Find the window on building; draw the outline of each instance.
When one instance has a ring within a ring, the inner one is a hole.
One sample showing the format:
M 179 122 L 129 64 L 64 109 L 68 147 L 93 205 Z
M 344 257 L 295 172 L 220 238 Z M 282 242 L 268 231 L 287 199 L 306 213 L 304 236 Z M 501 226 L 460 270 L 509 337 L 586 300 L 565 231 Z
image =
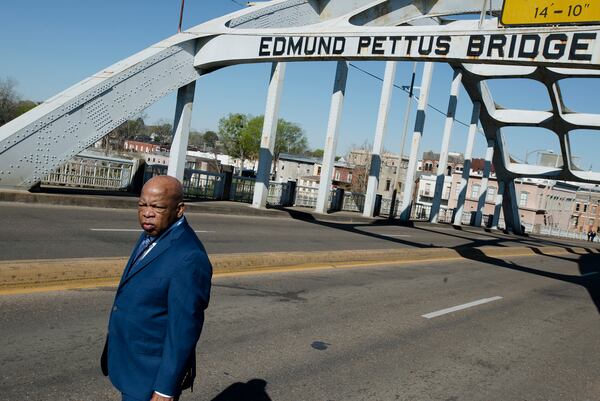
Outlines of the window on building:
M 578 203 L 575 204 L 575 209 L 576 211 L 580 211 L 580 204 Z
M 490 186 L 487 191 L 486 200 L 488 202 L 494 202 L 496 193 L 496 188 L 491 186 Z
M 452 168 L 453 167 L 449 166 L 447 168 L 447 176 L 451 176 L 452 174 Z
M 335 180 L 338 181 L 340 180 L 340 172 L 338 171 L 336 171 L 335 176 Z
M 349 173 L 348 176 L 348 182 L 352 182 L 352 173 Z
M 521 207 L 525 207 L 527 204 L 529 193 L 524 191 L 523 190 L 520 194 L 519 201 L 519 206 Z
M 587 204 L 584 204 L 583 211 L 584 213 L 587 212 L 588 206 Z
M 474 184 L 472 185 L 471 198 L 476 199 L 479 195 L 480 189 L 480 185 L 478 184 Z
M 283 164 L 281 168 L 282 172 L 285 168 L 285 164 Z

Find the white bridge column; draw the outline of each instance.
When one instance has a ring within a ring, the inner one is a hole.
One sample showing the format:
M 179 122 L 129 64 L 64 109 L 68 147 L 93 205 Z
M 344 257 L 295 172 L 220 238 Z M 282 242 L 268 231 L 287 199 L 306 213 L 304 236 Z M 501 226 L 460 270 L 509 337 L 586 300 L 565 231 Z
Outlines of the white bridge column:
M 483 212 L 487 196 L 489 180 L 494 150 L 495 141 L 491 140 L 487 140 L 487 147 L 485 157 L 484 171 L 483 172 L 480 191 L 474 225 L 477 227 L 480 227 L 482 223 Z
M 498 192 L 495 199 L 495 205 L 493 218 L 492 225 L 491 229 L 498 229 L 500 214 L 502 209 L 504 190 L 505 185 L 503 181 L 498 181 Z
M 426 62 L 424 65 L 420 95 L 412 141 L 409 161 L 405 181 L 401 208 L 400 219 L 401 222 L 408 222 L 410 219 L 414 186 L 414 182 L 418 159 L 418 154 L 425 123 L 426 115 L 426 110 L 434 66 L 433 62 Z
M 505 184 L 505 193 L 503 197 L 503 211 L 506 228 L 516 234 L 521 236 L 524 232 L 521 226 L 518 203 L 518 199 L 514 179 L 508 179 Z
M 266 206 L 269 189 L 270 174 L 272 165 L 274 148 L 276 139 L 280 101 L 284 82 L 286 63 L 273 63 L 272 66 L 269 86 L 264 117 L 264 121 L 261 140 L 261 145 L 259 153 L 259 162 L 253 197 L 252 207 L 256 208 L 265 208 Z
M 442 142 L 439 161 L 438 160 L 437 176 L 433 201 L 430 216 L 430 222 L 437 223 L 439 219 L 439 213 L 442 199 L 448 161 L 449 146 L 455 117 L 460 87 L 462 80 L 462 72 L 455 70 L 451 88 Z
M 393 61 L 387 61 L 386 66 L 380 102 L 380 105 L 371 159 L 370 169 L 364 207 L 363 216 L 368 217 L 373 217 L 377 192 L 379 185 L 379 177 L 382 163 L 381 154 L 383 147 L 383 140 L 387 130 L 388 119 L 392 96 L 392 92 L 397 68 L 397 62 Z
M 481 105 L 478 101 L 473 103 L 473 108 L 464 157 L 463 172 L 460 183 L 457 204 L 454 214 L 453 225 L 457 226 L 462 224 L 462 214 L 463 214 L 470 173 L 472 159 L 472 155 L 475 139 L 475 135 L 477 131 L 478 127 Z
M 327 130 L 326 142 L 324 147 L 323 164 L 321 172 L 317 201 L 315 211 L 322 214 L 327 213 L 328 207 L 327 203 L 330 191 L 335 159 L 340 120 L 343 108 L 348 72 L 348 62 L 344 61 L 339 61 L 337 65 L 336 73 L 331 104 Z
M 196 84 L 195 81 L 178 89 L 175 117 L 173 127 L 173 140 L 171 146 L 169 160 L 168 170 L 167 174 L 174 177 L 183 182 L 189 136 L 195 89 Z

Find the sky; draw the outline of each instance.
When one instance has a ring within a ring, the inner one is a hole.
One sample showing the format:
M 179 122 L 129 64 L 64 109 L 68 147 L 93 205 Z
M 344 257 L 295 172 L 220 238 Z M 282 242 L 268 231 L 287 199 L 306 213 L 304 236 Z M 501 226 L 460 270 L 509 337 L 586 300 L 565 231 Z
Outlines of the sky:
M 13 78 L 17 83 L 16 91 L 25 99 L 43 101 L 110 65 L 176 33 L 179 17 L 180 0 L 108 0 L 98 1 L 52 0 L 4 1 L 0 11 L 0 79 Z M 196 131 L 217 130 L 218 120 L 230 113 L 263 115 L 271 64 L 250 64 L 224 68 L 204 76 L 197 81 L 192 126 Z M 279 117 L 298 124 L 303 128 L 312 149 L 323 148 L 335 72 L 335 62 L 288 62 Z M 337 155 L 345 155 L 351 148 L 373 143 L 381 91 L 381 81 L 351 66 L 349 73 L 337 151 Z M 489 82 L 496 101 L 507 108 L 549 109 L 550 101 L 545 87 L 538 82 L 520 79 Z M 559 151 L 558 137 L 551 132 L 540 128 L 506 130 L 509 152 L 516 159 L 534 162 L 540 150 Z M 562 87 L 565 104 L 574 111 L 600 114 L 600 103 L 595 99 L 600 90 L 600 80 L 568 79 Z M 184 30 L 206 21 L 242 9 L 244 1 L 240 0 L 186 0 L 183 24 Z M 572 133 L 571 146 L 584 170 L 600 171 L 600 134 L 584 130 Z M 384 144 L 386 150 L 399 154 L 407 96 L 403 90 L 394 89 L 390 118 Z M 460 122 L 469 123 L 472 104 L 465 91 L 461 90 L 450 148 L 452 152 L 464 153 L 468 128 Z M 429 103 L 445 113 L 453 72 L 447 64 L 436 63 Z M 439 152 L 445 116 L 429 107 L 420 152 L 430 150 Z M 162 121 L 173 122 L 176 95 L 171 94 L 144 111 L 145 121 L 150 124 Z M 399 62 L 395 83 L 399 86 L 410 84 L 413 62 Z M 378 77 L 384 77 L 385 62 L 352 62 L 356 66 Z M 474 157 L 485 157 L 485 138 L 477 135 Z M 416 105 L 413 105 L 404 153 L 408 155 Z M 420 85 L 422 63 L 418 63 L 416 86 Z

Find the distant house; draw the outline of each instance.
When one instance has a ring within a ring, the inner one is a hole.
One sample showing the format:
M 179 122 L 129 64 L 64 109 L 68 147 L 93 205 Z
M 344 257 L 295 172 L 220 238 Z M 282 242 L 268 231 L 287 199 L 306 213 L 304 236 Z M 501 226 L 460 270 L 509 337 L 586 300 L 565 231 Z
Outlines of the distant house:
M 127 151 L 143 153 L 156 153 L 161 152 L 161 148 L 160 144 L 144 142 L 132 140 L 126 140 L 124 143 L 124 149 Z

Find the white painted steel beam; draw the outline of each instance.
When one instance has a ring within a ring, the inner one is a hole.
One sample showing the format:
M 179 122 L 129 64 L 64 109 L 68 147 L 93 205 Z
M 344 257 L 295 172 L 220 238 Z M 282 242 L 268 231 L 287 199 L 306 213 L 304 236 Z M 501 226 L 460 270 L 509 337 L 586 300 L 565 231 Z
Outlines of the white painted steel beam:
M 511 169 L 509 155 L 501 156 L 497 149 L 494 163 L 499 179 L 512 179 L 525 176 L 600 183 L 600 173 L 578 171 L 571 163 L 568 132 L 579 127 L 600 130 L 600 116 L 575 113 L 565 108 L 558 89 L 548 90 L 553 105 L 550 111 L 507 111 L 496 105 L 485 84 L 486 79 L 523 77 L 540 81 L 548 88 L 558 88 L 560 80 L 572 76 L 598 78 L 600 73 L 600 24 L 563 26 L 505 27 L 494 17 L 481 21 L 451 18 L 455 15 L 482 12 L 482 0 L 440 0 L 427 2 L 427 8 L 414 1 L 349 0 L 273 0 L 209 21 L 158 43 L 82 81 L 0 128 L 0 188 L 31 188 L 53 170 L 90 145 L 167 94 L 198 79 L 202 75 L 230 65 L 256 62 L 381 60 L 386 61 L 408 60 L 426 62 L 446 62 L 463 69 L 463 83 L 472 101 L 482 103 L 481 122 L 487 139 L 494 139 L 501 127 L 538 124 L 557 132 L 566 164 L 559 169 L 541 170 L 518 165 L 518 170 Z M 502 0 L 490 0 L 488 4 L 496 16 L 502 8 Z
M 505 185 L 503 181 L 498 181 L 498 190 L 497 194 L 495 198 L 495 203 L 493 219 L 491 229 L 498 229 L 499 227 L 500 214 L 502 210 L 503 199 L 504 193 L 504 189 Z
M 256 208 L 266 208 L 267 200 L 269 189 L 270 175 L 273 159 L 273 155 L 276 139 L 280 103 L 284 80 L 286 67 L 286 63 L 273 63 L 271 71 L 269 87 L 267 96 L 266 107 L 259 154 L 259 161 L 253 197 L 252 206 Z
M 178 89 L 176 108 L 173 129 L 173 139 L 171 144 L 168 169 L 167 175 L 177 178 L 181 182 L 183 182 L 187 151 L 195 93 L 196 81 L 182 87 Z
M 437 176 L 432 206 L 430 214 L 430 222 L 434 223 L 438 222 L 440 208 L 441 204 L 448 161 L 449 146 L 458 102 L 458 98 L 462 77 L 462 71 L 455 69 L 451 87 L 449 100 L 442 141 L 437 171 Z
M 464 210 L 464 206 L 466 198 L 472 160 L 472 154 L 475 141 L 475 136 L 477 132 L 478 128 L 481 106 L 480 102 L 474 102 L 473 107 L 464 157 L 463 171 L 459 188 L 459 193 L 453 219 L 453 225 L 458 226 L 462 224 L 462 217 Z
M 382 162 L 381 155 L 383 148 L 383 142 L 387 129 L 388 120 L 393 91 L 393 87 L 397 68 L 397 63 L 392 61 L 386 63 L 384 78 L 382 88 L 379 111 L 376 128 L 371 158 L 370 169 L 364 207 L 363 216 L 368 217 L 373 217 L 377 192 L 379 185 L 379 176 Z
M 480 227 L 482 223 L 483 211 L 485 206 L 488 190 L 488 186 L 492 163 L 492 161 L 495 144 L 493 140 L 488 140 L 484 163 L 484 170 L 482 175 L 480 191 L 477 208 L 474 224 L 476 227 Z
M 339 61 L 337 65 L 334 85 L 327 128 L 327 134 L 324 149 L 323 162 L 315 211 L 324 215 L 328 210 L 328 200 L 330 192 L 334 167 L 339 131 L 339 127 L 342 113 L 348 73 L 348 63 L 344 61 Z
M 426 111 L 432 78 L 434 65 L 433 63 L 428 62 L 424 64 L 420 95 L 414 129 L 408 166 L 404 188 L 400 216 L 400 221 L 405 223 L 409 221 L 413 202 L 414 183 L 418 160 L 418 155 L 426 118 Z

